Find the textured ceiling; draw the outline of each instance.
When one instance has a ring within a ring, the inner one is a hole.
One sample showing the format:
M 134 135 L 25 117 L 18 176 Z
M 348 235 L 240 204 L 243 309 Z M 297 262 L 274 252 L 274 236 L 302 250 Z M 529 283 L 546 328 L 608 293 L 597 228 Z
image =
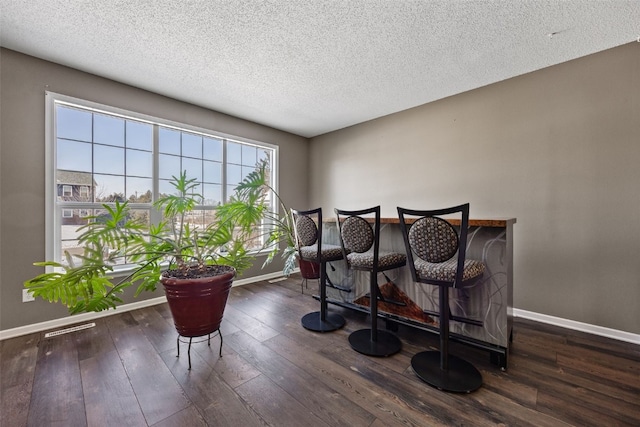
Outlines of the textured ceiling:
M 189 1 L 167 0 L 0 0 L 0 44 L 4 47 L 252 121 L 308 137 L 318 135 L 637 40 L 640 35 L 640 2 L 619 0 L 513 1 L 343 0 L 209 0 Z

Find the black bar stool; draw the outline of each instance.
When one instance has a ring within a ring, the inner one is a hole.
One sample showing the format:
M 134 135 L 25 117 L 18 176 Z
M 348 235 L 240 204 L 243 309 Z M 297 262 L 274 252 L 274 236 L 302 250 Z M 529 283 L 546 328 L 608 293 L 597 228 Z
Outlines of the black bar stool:
M 377 302 L 378 295 L 381 295 L 377 281 L 377 273 L 406 265 L 406 255 L 393 252 L 383 252 L 379 251 L 380 217 L 380 205 L 369 209 L 350 211 L 335 209 L 337 217 L 341 244 L 348 268 L 355 270 L 367 271 L 370 275 L 370 304 L 371 328 L 358 330 L 350 334 L 349 341 L 353 349 L 363 354 L 371 356 L 384 357 L 397 353 L 402 347 L 401 342 L 398 337 L 387 331 L 378 331 L 377 323 L 378 319 Z M 374 214 L 374 228 L 363 216 Z
M 413 281 L 439 286 L 439 296 L 440 350 L 420 352 L 412 358 L 411 365 L 417 376 L 430 385 L 441 390 L 455 392 L 468 393 L 477 389 L 482 385 L 482 375 L 471 363 L 449 354 L 449 322 L 450 318 L 449 295 L 449 288 L 462 288 L 472 284 L 484 274 L 485 265 L 479 261 L 465 259 L 469 216 L 469 203 L 459 206 L 437 210 L 413 210 L 397 207 L 407 253 L 408 261 Z M 447 221 L 439 216 L 453 214 L 461 215 L 460 233 Z M 406 217 L 414 217 L 415 222 Z
M 328 313 L 326 297 L 326 285 L 327 281 L 326 262 L 343 259 L 343 253 L 340 246 L 322 243 L 322 212 L 321 208 L 309 210 L 303 211 L 291 209 L 294 223 L 298 253 L 301 260 L 311 261 L 320 264 L 319 288 L 320 292 L 320 311 L 309 313 L 302 317 L 301 322 L 304 328 L 318 332 L 327 332 L 339 329 L 345 324 L 345 319 L 338 313 Z

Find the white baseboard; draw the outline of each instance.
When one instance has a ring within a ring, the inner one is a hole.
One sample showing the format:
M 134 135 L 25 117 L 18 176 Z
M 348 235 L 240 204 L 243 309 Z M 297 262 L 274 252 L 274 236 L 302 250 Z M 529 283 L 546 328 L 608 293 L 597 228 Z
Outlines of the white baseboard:
M 59 328 L 108 316 L 151 306 L 167 302 L 165 296 L 144 300 L 122 305 L 115 309 L 94 313 L 85 313 L 19 327 L 0 331 L 0 341 L 20 336 L 52 329 Z M 268 280 L 282 276 L 282 272 L 276 272 L 233 281 L 233 286 L 240 286 L 264 280 Z
M 115 310 L 111 310 L 95 313 L 85 313 L 53 320 L 0 331 L 0 341 L 20 336 L 66 326 L 108 316 L 122 312 L 130 311 L 159 304 L 166 302 L 166 298 L 164 296 L 135 302 L 120 306 Z M 513 316 L 580 331 L 640 345 L 640 335 L 618 330 L 547 315 L 513 308 Z M 233 286 L 240 286 L 260 281 L 282 277 L 281 272 L 276 272 L 233 281 Z
M 518 317 L 539 322 L 588 333 L 614 339 L 640 345 L 640 335 L 618 330 L 585 323 L 538 313 L 513 308 L 514 317 Z
M 283 276 L 282 272 L 275 272 L 273 273 L 268 273 L 263 275 L 257 276 L 241 279 L 234 279 L 232 287 L 241 286 L 259 281 L 265 281 L 281 277 Z
M 115 309 L 92 313 L 85 313 L 33 324 L 1 331 L 0 332 L 0 341 L 6 339 L 57 328 L 63 327 L 74 324 L 92 320 L 120 313 L 134 310 L 166 302 L 166 296 L 159 297 L 122 305 Z

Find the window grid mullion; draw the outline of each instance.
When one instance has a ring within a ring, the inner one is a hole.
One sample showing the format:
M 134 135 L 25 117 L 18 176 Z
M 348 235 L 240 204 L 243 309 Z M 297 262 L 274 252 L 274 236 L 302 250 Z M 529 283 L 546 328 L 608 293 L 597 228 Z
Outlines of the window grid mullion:
M 221 141 L 223 141 L 222 166 L 221 165 L 222 173 L 221 181 L 222 183 L 222 203 L 227 202 L 228 198 L 227 189 L 227 149 L 228 141 L 226 138 Z
M 159 134 L 160 124 L 154 124 L 152 134 L 152 159 L 153 163 L 152 170 L 152 203 L 158 200 L 160 192 L 159 187 Z M 150 210 L 150 224 L 157 225 L 162 219 L 162 213 L 153 207 Z

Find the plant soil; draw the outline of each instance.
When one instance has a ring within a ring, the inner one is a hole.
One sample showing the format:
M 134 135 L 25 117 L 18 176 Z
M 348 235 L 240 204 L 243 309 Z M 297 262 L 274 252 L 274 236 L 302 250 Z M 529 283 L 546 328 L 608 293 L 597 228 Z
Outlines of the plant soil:
M 162 273 L 162 277 L 166 278 L 183 279 L 194 279 L 206 277 L 213 277 L 234 271 L 232 267 L 224 265 L 191 265 L 184 268 L 179 268 L 167 270 Z

